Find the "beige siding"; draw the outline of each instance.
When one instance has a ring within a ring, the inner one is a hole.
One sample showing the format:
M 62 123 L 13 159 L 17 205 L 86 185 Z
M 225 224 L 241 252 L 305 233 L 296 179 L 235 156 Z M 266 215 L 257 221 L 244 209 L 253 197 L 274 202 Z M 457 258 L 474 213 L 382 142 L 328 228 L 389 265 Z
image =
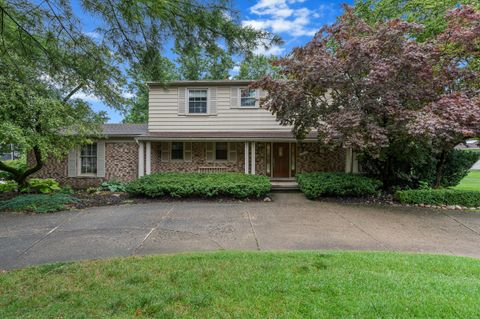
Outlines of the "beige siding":
M 166 89 L 156 87 L 150 89 L 149 106 L 149 131 L 153 132 L 164 131 L 238 131 L 261 131 L 265 130 L 272 131 L 291 131 L 291 127 L 280 126 L 273 115 L 268 111 L 263 109 L 231 108 L 231 87 L 227 86 L 217 87 L 217 109 L 215 115 L 178 115 L 178 88 L 174 87 Z

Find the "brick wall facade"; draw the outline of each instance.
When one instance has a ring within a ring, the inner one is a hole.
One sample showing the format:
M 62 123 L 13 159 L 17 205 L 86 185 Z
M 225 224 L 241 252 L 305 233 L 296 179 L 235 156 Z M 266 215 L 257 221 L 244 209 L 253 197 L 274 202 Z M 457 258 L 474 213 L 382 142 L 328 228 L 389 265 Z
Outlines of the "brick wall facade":
M 105 158 L 105 178 L 87 177 L 68 177 L 67 170 L 67 159 L 47 161 L 43 168 L 33 176 L 43 178 L 54 178 L 63 185 L 69 185 L 75 188 L 83 188 L 97 186 L 102 182 L 108 180 L 116 180 L 125 182 L 133 180 L 138 177 L 138 146 L 133 140 L 118 142 L 106 141 Z M 237 157 L 236 161 L 222 161 L 206 162 L 206 142 L 192 142 L 192 161 L 161 161 L 160 143 L 152 142 L 152 151 L 151 155 L 152 163 L 151 167 L 153 172 L 197 172 L 200 167 L 227 167 L 229 172 L 244 172 L 244 142 L 236 142 Z M 345 166 L 345 151 L 341 149 L 333 150 L 326 149 L 317 143 L 299 143 L 296 150 L 297 158 L 296 166 L 298 172 L 331 171 L 343 171 Z M 256 175 L 267 175 L 266 168 L 266 142 L 256 142 Z M 29 156 L 30 163 L 33 157 Z
M 324 172 L 343 172 L 345 169 L 345 149 L 340 149 L 331 150 L 318 143 L 299 143 L 297 146 L 297 172 L 313 172 L 317 171 Z
M 60 160 L 51 160 L 47 161 L 42 169 L 38 172 L 34 174 L 34 177 L 45 178 L 53 178 L 63 185 L 68 185 L 74 188 L 84 188 L 97 186 L 102 182 L 108 180 L 129 181 L 137 178 L 138 145 L 133 141 L 115 142 L 105 142 L 105 178 L 89 177 L 68 177 L 67 170 L 67 158 Z M 33 159 L 31 155 L 28 158 L 29 163 L 32 163 Z
M 226 167 L 228 172 L 244 172 L 244 143 L 234 143 L 237 151 L 237 157 L 236 161 L 220 161 L 206 162 L 206 142 L 192 142 L 192 160 L 190 161 L 175 160 L 167 161 L 161 161 L 161 143 L 152 143 L 152 152 L 151 156 L 152 162 L 152 172 L 177 172 L 181 171 L 186 172 L 197 172 L 200 167 Z

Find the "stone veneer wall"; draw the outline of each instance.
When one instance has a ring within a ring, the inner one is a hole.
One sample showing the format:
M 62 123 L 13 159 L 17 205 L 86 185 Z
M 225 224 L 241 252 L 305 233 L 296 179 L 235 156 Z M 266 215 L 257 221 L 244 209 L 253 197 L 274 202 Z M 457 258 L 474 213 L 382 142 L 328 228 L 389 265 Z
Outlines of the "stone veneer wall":
M 297 173 L 306 172 L 343 172 L 345 169 L 345 150 L 340 148 L 333 150 L 323 147 L 320 143 L 299 143 L 297 147 Z
M 200 167 L 227 167 L 229 172 L 244 172 L 244 143 L 240 142 L 236 142 L 237 157 L 237 161 L 222 161 L 206 162 L 206 142 L 192 142 L 192 161 L 175 160 L 169 161 L 161 161 L 161 143 L 152 143 L 152 151 L 151 155 L 152 159 L 152 172 L 197 172 Z
M 34 174 L 34 177 L 45 178 L 53 178 L 63 185 L 68 185 L 77 188 L 84 188 L 97 186 L 102 182 L 108 180 L 116 180 L 125 182 L 137 178 L 138 145 L 133 141 L 112 142 L 106 141 L 105 156 L 105 178 L 89 177 L 68 177 L 67 170 L 67 158 L 60 160 L 51 160 L 47 161 L 42 169 L 38 172 Z M 32 163 L 34 157 L 30 156 L 28 158 L 29 163 Z

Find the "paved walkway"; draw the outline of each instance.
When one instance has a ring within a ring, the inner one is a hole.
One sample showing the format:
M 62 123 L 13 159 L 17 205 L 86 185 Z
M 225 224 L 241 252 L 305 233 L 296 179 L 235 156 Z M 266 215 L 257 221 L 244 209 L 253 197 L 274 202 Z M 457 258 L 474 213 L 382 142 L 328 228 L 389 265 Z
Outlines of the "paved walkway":
M 160 253 L 227 249 L 238 250 L 254 250 L 335 249 L 427 252 L 480 257 L 480 213 L 474 213 L 398 207 L 384 207 L 309 201 L 297 193 L 274 194 L 274 202 L 191 202 L 185 201 L 105 207 L 51 214 L 28 215 L 0 213 L 0 268 L 13 268 L 50 262 Z

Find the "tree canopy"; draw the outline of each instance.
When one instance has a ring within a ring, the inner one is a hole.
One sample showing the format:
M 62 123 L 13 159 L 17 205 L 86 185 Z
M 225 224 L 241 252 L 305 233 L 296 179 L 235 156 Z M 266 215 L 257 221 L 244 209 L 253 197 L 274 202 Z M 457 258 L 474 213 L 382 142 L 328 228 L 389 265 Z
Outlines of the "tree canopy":
M 190 57 L 196 52 L 201 52 L 210 63 L 209 69 L 216 76 L 223 73 L 222 67 L 229 60 L 224 57 L 233 54 L 248 54 L 259 45 L 269 46 L 280 41 L 278 37 L 240 24 L 237 14 L 226 0 L 191 0 L 140 1 L 82 0 L 80 4 L 83 10 L 98 20 L 99 27 L 93 32 L 85 32 L 84 26 L 75 14 L 71 1 L 57 0 L 32 1 L 24 0 L 0 0 L 0 76 L 1 144 L 11 143 L 22 147 L 25 152 L 34 151 L 36 163 L 23 172 L 15 171 L 5 163 L 0 162 L 0 169 L 10 171 L 22 183 L 29 174 L 41 168 L 43 162 L 47 157 L 64 155 L 71 146 L 88 142 L 88 137 L 98 134 L 99 124 L 106 119 L 104 114 L 95 114 L 86 103 L 76 98 L 82 95 L 95 96 L 109 106 L 128 113 L 128 95 L 133 95 L 130 120 L 135 121 L 144 121 L 142 109 L 146 103 L 146 81 L 166 81 L 181 76 L 177 71 L 172 72 L 172 63 L 165 58 L 166 43 L 173 43 L 177 50 Z M 75 137 L 66 138 L 71 132 L 75 131 Z
M 456 9 L 446 15 L 447 27 L 442 33 L 427 41 L 417 41 L 413 36 L 422 30 L 422 26 L 395 19 L 370 25 L 364 20 L 355 15 L 352 8 L 346 7 L 346 11 L 333 26 L 324 26 L 310 42 L 279 61 L 281 73 L 287 80 L 266 77 L 255 84 L 271 92 L 263 105 L 271 110 L 280 120 L 282 124 L 291 124 L 297 136 L 301 138 L 312 129 L 316 130 L 322 143 L 351 148 L 377 160 L 386 187 L 395 168 L 392 162 L 407 155 L 413 149 L 434 145 L 433 152 L 443 153 L 466 138 L 476 136 L 480 129 L 479 71 L 476 66 L 480 50 L 480 15 L 471 7 L 465 6 Z
M 447 22 L 445 18 L 447 12 L 461 5 L 469 5 L 480 10 L 480 3 L 476 0 L 441 0 L 443 1 L 434 0 L 354 0 L 354 6 L 355 14 L 370 24 L 378 22 L 384 22 L 393 19 L 401 19 L 407 22 L 420 24 L 424 27 L 416 31 L 416 38 L 420 41 L 424 41 L 435 36 L 444 31 L 447 26 Z
M 239 69 L 239 74 L 234 78 L 241 80 L 256 80 L 266 76 L 270 76 L 275 78 L 279 76 L 279 67 L 275 66 L 275 62 L 278 61 L 278 57 L 274 56 L 258 55 L 247 56 L 240 64 Z

